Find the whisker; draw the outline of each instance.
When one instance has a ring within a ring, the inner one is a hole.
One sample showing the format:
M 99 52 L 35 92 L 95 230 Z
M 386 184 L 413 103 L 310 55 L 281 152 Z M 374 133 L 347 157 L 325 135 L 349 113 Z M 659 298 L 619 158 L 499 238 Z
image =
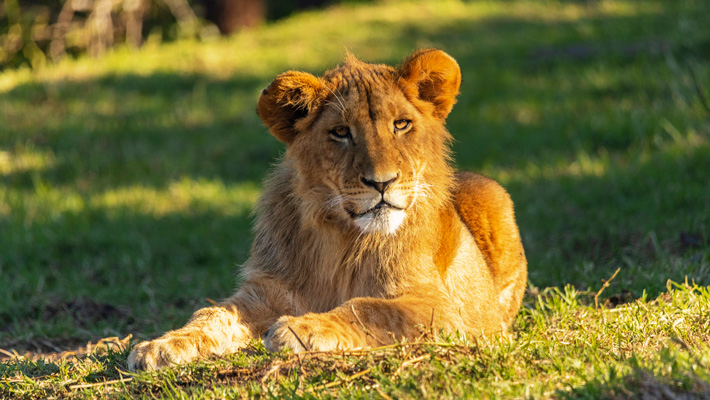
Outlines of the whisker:
M 342 109 L 341 105 L 335 103 L 331 101 L 326 101 L 327 106 L 328 105 L 332 105 L 342 116 L 344 114 L 344 110 Z
M 326 87 L 333 95 L 340 105 L 340 108 L 336 107 L 340 112 L 341 116 L 345 117 L 345 114 L 346 108 L 344 103 L 338 95 L 327 85 L 326 86 Z M 335 104 L 331 102 L 331 105 L 332 103 L 335 107 Z M 339 92 L 337 88 L 335 89 Z
M 339 194 L 335 195 L 330 195 L 324 206 L 326 207 L 323 207 L 329 210 L 335 208 L 339 205 L 345 200 L 345 198 L 342 194 Z

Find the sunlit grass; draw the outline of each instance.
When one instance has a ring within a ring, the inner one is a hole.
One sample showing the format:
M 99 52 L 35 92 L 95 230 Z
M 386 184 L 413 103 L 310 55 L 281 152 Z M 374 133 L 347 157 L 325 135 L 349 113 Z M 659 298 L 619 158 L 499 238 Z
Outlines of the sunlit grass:
M 209 210 L 226 216 L 235 215 L 242 215 L 253 207 L 260 192 L 259 188 L 253 184 L 238 184 L 226 186 L 220 181 L 196 181 L 188 179 L 184 179 L 171 183 L 165 190 L 157 190 L 140 186 L 121 188 L 104 192 L 90 199 L 91 207 L 100 207 L 108 210 L 115 209 L 128 209 L 148 215 L 161 216 L 171 213 L 179 213 L 188 214 Z
M 203 212 L 212 212 L 218 215 L 231 216 L 242 216 L 250 211 L 259 195 L 260 189 L 254 184 L 235 184 L 226 186 L 220 181 L 194 181 L 186 178 L 169 184 L 165 189 L 158 189 L 137 185 L 112 189 L 87 195 L 62 187 L 53 187 L 45 182 L 36 181 L 31 192 L 9 192 L 5 187 L 0 192 L 0 198 L 4 198 L 3 207 L 0 212 L 8 218 L 11 214 L 16 218 L 23 216 L 27 223 L 43 222 L 41 217 L 52 218 L 65 213 L 82 213 L 88 210 L 99 211 L 109 214 L 129 211 L 143 215 L 159 217 L 175 213 L 188 215 Z
M 0 175 L 9 175 L 15 173 L 22 173 L 34 171 L 40 171 L 52 166 L 54 163 L 54 156 L 50 153 L 37 151 L 33 149 L 24 149 L 21 151 L 16 151 L 12 152 L 6 151 L 0 151 Z

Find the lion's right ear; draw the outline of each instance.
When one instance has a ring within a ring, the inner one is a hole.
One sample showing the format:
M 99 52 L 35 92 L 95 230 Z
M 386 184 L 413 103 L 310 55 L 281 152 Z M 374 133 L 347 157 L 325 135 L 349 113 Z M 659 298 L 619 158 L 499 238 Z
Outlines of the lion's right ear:
M 455 59 L 441 50 L 431 49 L 423 49 L 414 53 L 399 67 L 400 85 L 409 95 L 430 103 L 434 106 L 433 115 L 443 120 L 447 117 L 456 101 L 461 81 L 461 73 L 460 68 Z
M 291 144 L 297 133 L 295 126 L 296 121 L 306 116 L 320 106 L 327 96 L 328 90 L 322 80 L 310 74 L 304 72 L 290 71 L 278 76 L 262 93 L 258 101 L 257 113 L 275 137 L 286 144 Z

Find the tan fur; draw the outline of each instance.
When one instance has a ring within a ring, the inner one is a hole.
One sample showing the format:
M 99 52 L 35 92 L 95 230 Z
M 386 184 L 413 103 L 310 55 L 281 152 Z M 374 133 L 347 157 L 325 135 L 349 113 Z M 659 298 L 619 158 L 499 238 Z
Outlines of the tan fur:
M 214 307 L 198 310 L 186 326 L 136 347 L 128 358 L 130 369 L 153 369 L 205 357 L 236 352 L 252 338 L 262 337 L 267 348 L 274 350 L 286 347 L 295 351 L 345 349 L 380 345 L 403 339 L 415 339 L 433 320 L 437 328 L 469 334 L 490 334 L 506 330 L 519 308 L 527 277 L 526 262 L 508 193 L 496 182 L 472 173 L 455 173 L 450 165 L 450 135 L 443 125 L 456 100 L 461 80 L 460 70 L 454 59 L 439 50 L 420 50 L 396 67 L 366 64 L 349 55 L 344 63 L 319 77 L 292 70 L 281 75 L 261 94 L 257 111 L 275 137 L 287 144 L 286 154 L 265 185 L 260 203 L 251 254 L 243 269 L 243 285 L 233 296 Z

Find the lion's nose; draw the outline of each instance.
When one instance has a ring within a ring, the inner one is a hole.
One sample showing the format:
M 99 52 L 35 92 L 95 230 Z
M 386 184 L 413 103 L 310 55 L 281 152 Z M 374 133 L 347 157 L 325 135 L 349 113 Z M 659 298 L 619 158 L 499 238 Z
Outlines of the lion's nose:
M 395 173 L 387 176 L 381 177 L 377 177 L 374 179 L 368 179 L 364 177 L 361 177 L 361 181 L 364 185 L 375 188 L 379 192 L 382 194 L 395 182 L 396 182 L 399 177 L 399 173 Z

